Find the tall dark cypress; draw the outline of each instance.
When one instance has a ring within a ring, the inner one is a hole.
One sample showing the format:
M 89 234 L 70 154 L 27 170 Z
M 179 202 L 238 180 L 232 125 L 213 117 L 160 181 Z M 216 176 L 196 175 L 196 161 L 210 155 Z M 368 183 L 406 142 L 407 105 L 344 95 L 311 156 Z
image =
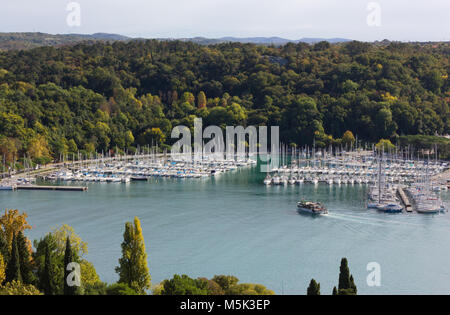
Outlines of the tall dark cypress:
M 70 270 L 67 270 L 67 266 L 72 262 L 74 262 L 74 256 L 71 247 L 71 245 L 69 237 L 67 237 L 66 244 L 65 254 L 64 259 L 64 280 L 63 278 L 64 284 L 64 295 L 76 295 L 78 294 L 78 290 L 77 286 L 69 286 L 68 279 L 69 276 L 71 272 Z
M 33 272 L 33 268 L 32 261 L 28 246 L 27 240 L 23 233 L 24 232 L 19 232 L 17 236 L 17 246 L 19 255 L 20 263 L 20 267 L 23 283 L 28 284 L 34 284 L 35 278 Z
M 348 262 L 346 258 L 342 258 L 340 268 L 339 280 L 338 289 L 341 290 L 345 290 L 350 288 L 350 274 L 348 266 Z
M 355 293 L 353 294 L 357 294 L 357 288 L 355 282 L 354 284 L 354 279 L 352 275 L 350 277 L 350 289 Z
M 5 281 L 6 283 L 10 282 L 14 280 L 21 282 L 22 282 L 22 278 L 20 268 L 20 261 L 19 254 L 17 246 L 17 239 L 15 235 L 13 235 L 12 244 L 12 248 L 10 257 L 6 270 L 6 277 Z
M 8 245 L 6 240 L 1 232 L 0 233 L 0 253 L 3 257 L 3 259 L 6 266 L 8 262 L 9 261 L 9 257 L 10 255 Z
M 55 282 L 54 273 L 54 267 L 48 243 L 46 241 L 45 248 L 44 269 L 40 280 L 41 288 L 45 295 L 56 295 L 57 293 L 57 287 Z
M 307 295 L 320 295 L 320 283 L 318 283 L 314 280 L 316 279 L 312 279 L 309 286 L 307 290 Z

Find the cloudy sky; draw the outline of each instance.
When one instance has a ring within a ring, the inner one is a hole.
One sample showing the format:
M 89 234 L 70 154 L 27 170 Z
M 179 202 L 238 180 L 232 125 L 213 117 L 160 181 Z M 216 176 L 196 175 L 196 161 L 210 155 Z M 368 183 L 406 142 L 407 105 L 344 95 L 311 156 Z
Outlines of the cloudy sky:
M 338 37 L 369 41 L 386 39 L 407 41 L 450 40 L 450 0 L 264 0 L 76 0 L 80 8 L 81 26 L 69 26 L 67 22 L 67 5 L 73 0 L 2 0 L 0 12 L 0 32 L 16 32 L 77 33 L 90 33 L 101 32 L 114 33 L 136 37 L 168 37 L 175 38 L 201 36 L 213 38 L 228 36 L 244 37 L 263 36 L 278 36 L 291 39 L 306 37 L 321 37 L 325 38 Z

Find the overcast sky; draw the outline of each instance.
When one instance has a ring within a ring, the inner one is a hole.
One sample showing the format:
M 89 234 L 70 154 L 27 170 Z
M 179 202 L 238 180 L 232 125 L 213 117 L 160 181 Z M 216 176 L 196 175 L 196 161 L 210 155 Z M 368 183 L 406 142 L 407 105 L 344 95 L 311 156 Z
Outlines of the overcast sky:
M 81 10 L 81 25 L 77 27 L 69 27 L 66 20 L 69 13 L 66 9 L 71 0 L 2 0 L 0 6 L 0 32 L 43 32 L 55 34 L 60 33 L 93 33 L 100 32 L 115 33 L 135 37 L 168 37 L 175 38 L 201 36 L 213 38 L 228 36 L 244 37 L 263 36 L 278 36 L 291 39 L 298 39 L 304 37 L 320 37 L 325 38 L 338 37 L 369 41 L 386 39 L 407 41 L 450 40 L 450 0 L 249 0 L 78 0 Z M 380 7 L 381 26 L 369 26 L 367 20 L 368 15 L 377 13 L 367 8 L 370 2 L 378 3 Z

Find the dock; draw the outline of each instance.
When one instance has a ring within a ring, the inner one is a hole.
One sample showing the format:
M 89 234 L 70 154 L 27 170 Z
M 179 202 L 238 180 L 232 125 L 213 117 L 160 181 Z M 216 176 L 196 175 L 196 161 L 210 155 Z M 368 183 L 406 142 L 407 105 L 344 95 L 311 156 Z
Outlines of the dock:
M 412 205 L 402 187 L 398 187 L 397 191 L 399 196 L 405 207 L 406 212 L 410 213 L 414 211 L 413 210 Z
M 20 190 L 33 190 L 62 191 L 87 191 L 89 187 L 73 186 L 48 186 L 28 185 L 20 185 L 15 189 Z

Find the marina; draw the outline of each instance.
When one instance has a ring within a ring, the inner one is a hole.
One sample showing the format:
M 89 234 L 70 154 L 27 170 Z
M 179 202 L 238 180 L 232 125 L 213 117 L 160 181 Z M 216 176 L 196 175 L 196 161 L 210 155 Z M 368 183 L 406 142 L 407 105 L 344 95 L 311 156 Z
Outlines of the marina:
M 152 177 L 147 180 L 121 184 L 90 182 L 82 183 L 90 189 L 86 193 L 22 190 L 14 192 L 0 192 L 0 206 L 25 211 L 33 228 L 26 233 L 31 240 L 38 239 L 50 231 L 68 222 L 89 246 L 88 260 L 92 262 L 103 281 L 114 282 L 117 278 L 113 271 L 120 256 L 124 222 L 138 216 L 141 220 L 149 256 L 149 266 L 154 284 L 179 272 L 195 277 L 233 274 L 243 281 L 261 283 L 274 289 L 277 294 L 303 294 L 304 288 L 297 283 L 310 281 L 313 273 L 327 288 L 336 285 L 336 268 L 317 268 L 319 262 L 325 266 L 336 264 L 344 252 L 354 267 L 352 272 L 361 294 L 411 294 L 449 292 L 449 283 L 443 275 L 450 271 L 450 254 L 443 250 L 450 235 L 450 215 L 393 215 L 366 209 L 366 201 L 369 185 L 291 185 L 267 187 L 261 184 L 265 176 L 257 167 L 248 167 L 216 176 L 211 176 L 203 179 L 187 178 Z M 374 252 L 386 275 L 382 288 L 365 286 L 367 263 L 373 261 Z M 298 215 L 297 203 L 302 197 L 324 204 L 330 213 L 326 216 Z M 36 185 L 80 186 L 79 182 L 45 181 L 37 179 Z M 446 190 L 439 193 L 445 204 L 449 205 L 450 195 Z M 404 265 L 404 257 L 410 257 L 410 263 Z M 417 269 L 427 269 L 426 273 L 416 273 Z M 411 281 L 411 273 L 417 275 Z M 239 260 L 240 264 L 232 263 Z

